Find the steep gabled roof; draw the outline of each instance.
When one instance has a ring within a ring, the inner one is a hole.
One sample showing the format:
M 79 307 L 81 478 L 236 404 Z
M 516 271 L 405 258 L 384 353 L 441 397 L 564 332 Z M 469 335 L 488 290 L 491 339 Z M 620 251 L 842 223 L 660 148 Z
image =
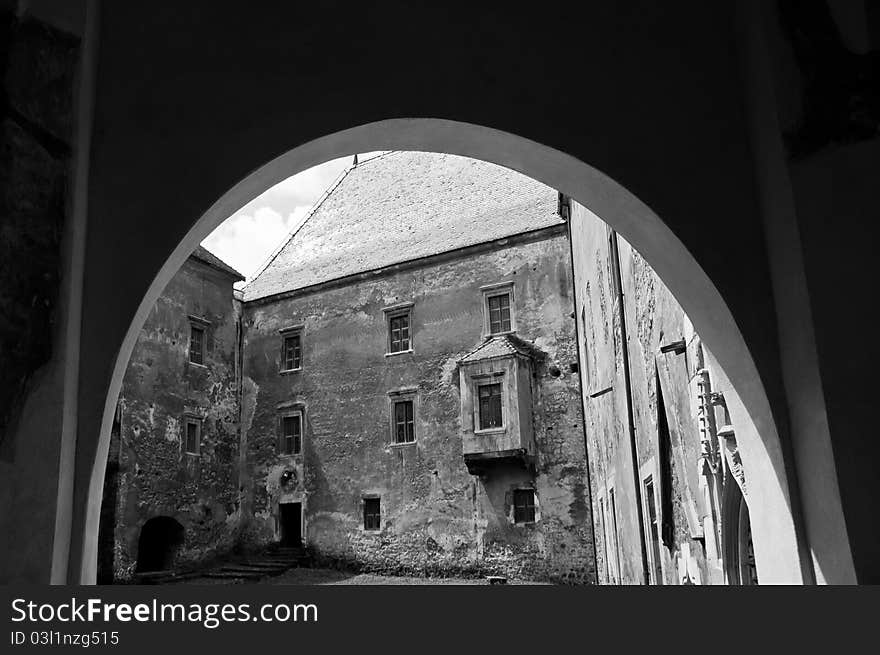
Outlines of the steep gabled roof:
M 459 363 L 464 363 L 514 355 L 520 355 L 534 359 L 541 359 L 544 353 L 532 344 L 512 334 L 505 334 L 493 336 L 488 338 L 475 348 L 458 360 Z
M 190 256 L 201 261 L 206 264 L 227 274 L 234 278 L 235 281 L 241 281 L 246 280 L 244 276 L 201 245 L 199 244 Z
M 245 301 L 250 301 L 379 268 L 562 223 L 557 211 L 558 193 L 549 187 L 507 168 L 459 156 L 420 152 L 390 152 L 362 162 L 346 171 L 314 209 L 309 217 L 278 251 L 256 278 L 244 288 Z

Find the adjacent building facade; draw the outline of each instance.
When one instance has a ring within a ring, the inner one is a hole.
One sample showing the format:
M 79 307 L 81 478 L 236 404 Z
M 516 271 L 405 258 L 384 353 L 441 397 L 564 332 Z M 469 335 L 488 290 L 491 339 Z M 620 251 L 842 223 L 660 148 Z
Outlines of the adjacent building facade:
M 167 569 L 201 561 L 232 548 L 237 539 L 239 520 L 240 301 L 234 298 L 233 283 L 245 278 L 201 246 L 190 256 L 166 288 L 143 326 L 126 371 L 112 433 L 102 512 L 99 559 L 99 582 L 128 579 L 136 572 Z
M 630 245 L 587 209 L 572 202 L 571 215 L 572 248 L 581 254 L 575 261 L 575 289 L 590 472 L 598 577 L 602 584 L 757 584 L 750 534 L 748 476 L 737 449 L 736 433 L 723 399 L 727 382 L 676 300 L 646 262 Z

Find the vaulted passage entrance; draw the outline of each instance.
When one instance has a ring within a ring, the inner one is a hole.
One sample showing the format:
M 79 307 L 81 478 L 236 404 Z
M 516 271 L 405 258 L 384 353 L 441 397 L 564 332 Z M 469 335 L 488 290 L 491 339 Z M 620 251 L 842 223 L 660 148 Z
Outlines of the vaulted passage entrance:
M 137 572 L 145 572 L 167 570 L 173 566 L 176 553 L 183 544 L 185 539 L 183 526 L 173 518 L 165 516 L 160 516 L 148 520 L 141 529 L 138 547 Z

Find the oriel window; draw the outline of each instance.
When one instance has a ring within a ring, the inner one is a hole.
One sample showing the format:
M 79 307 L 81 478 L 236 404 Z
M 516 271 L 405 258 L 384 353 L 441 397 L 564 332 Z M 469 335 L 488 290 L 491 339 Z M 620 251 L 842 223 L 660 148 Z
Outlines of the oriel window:
M 415 441 L 413 402 L 411 399 L 404 401 L 399 401 L 394 403 L 394 443 L 410 443 Z
M 503 426 L 501 384 L 496 382 L 495 384 L 481 385 L 478 387 L 479 409 L 479 419 L 480 429 L 486 429 L 499 428 Z
M 283 370 L 294 370 L 302 368 L 301 335 L 299 334 L 285 336 L 283 339 L 282 359 L 283 365 Z
M 364 530 L 379 530 L 381 525 L 380 504 L 380 498 L 365 498 L 363 502 L 364 512 Z
M 525 523 L 534 522 L 536 517 L 535 504 L 535 492 L 531 489 L 518 489 L 514 491 L 514 523 Z
M 390 348 L 389 352 L 393 353 L 406 351 L 410 349 L 410 315 L 407 313 L 402 315 L 392 316 L 389 320 L 390 342 Z
M 284 454 L 300 454 L 302 445 L 302 417 L 299 413 L 294 415 L 283 416 L 281 420 L 281 452 Z
M 489 324 L 489 332 L 494 334 L 511 331 L 510 293 L 504 293 L 487 297 L 488 306 Z

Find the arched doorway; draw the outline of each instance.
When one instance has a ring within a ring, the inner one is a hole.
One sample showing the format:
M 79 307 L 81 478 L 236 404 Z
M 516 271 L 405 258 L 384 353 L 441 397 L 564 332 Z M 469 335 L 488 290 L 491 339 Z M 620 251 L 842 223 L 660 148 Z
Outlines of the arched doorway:
M 759 581 L 755 559 L 751 525 L 748 506 L 742 491 L 729 471 L 726 476 L 725 485 L 722 522 L 722 538 L 724 550 L 727 582 L 732 585 L 757 585 Z
M 738 394 L 727 400 L 736 424 L 742 425 L 741 450 L 764 485 L 760 492 L 763 502 L 754 519 L 756 558 L 783 580 L 799 580 L 800 566 L 783 453 L 764 386 L 745 341 L 725 301 L 698 263 L 661 219 L 627 189 L 590 166 L 562 152 L 508 133 L 460 122 L 434 119 L 395 119 L 358 126 L 312 141 L 279 156 L 238 182 L 197 220 L 155 275 L 136 312 L 118 352 L 107 395 L 101 433 L 92 471 L 83 537 L 81 580 L 93 581 L 99 510 L 112 414 L 125 369 L 140 328 L 161 291 L 195 246 L 236 209 L 278 182 L 315 165 L 351 153 L 378 150 L 420 150 L 455 154 L 479 159 L 517 170 L 574 198 L 619 232 L 644 256 L 680 302 Z
M 168 570 L 173 567 L 177 553 L 184 543 L 185 539 L 185 532 L 183 526 L 176 520 L 167 516 L 160 516 L 149 519 L 142 526 L 138 542 L 138 550 L 136 572 L 148 572 Z

